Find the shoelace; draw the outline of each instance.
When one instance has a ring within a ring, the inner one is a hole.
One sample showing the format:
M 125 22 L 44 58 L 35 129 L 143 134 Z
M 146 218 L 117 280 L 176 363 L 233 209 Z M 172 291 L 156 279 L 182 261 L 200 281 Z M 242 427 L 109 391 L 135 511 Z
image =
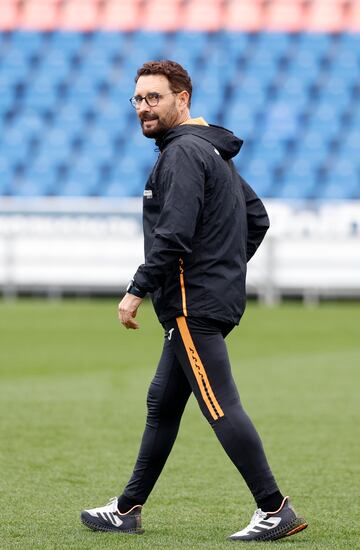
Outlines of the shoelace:
M 259 508 L 260 509 L 255 510 L 250 522 L 249 527 L 253 526 L 259 522 L 261 520 L 266 518 L 266 513 L 264 512 Z

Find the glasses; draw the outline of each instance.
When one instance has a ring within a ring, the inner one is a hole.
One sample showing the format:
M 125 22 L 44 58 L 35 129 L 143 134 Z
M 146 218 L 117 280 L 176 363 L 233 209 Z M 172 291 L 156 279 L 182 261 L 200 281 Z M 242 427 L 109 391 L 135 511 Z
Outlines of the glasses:
M 153 107 L 157 106 L 159 103 L 160 99 L 168 95 L 174 94 L 174 92 L 167 93 L 162 95 L 156 92 L 153 92 L 149 93 L 145 96 L 139 96 L 141 95 L 131 97 L 129 101 L 130 101 L 131 105 L 137 110 L 139 109 L 144 99 L 148 106 Z

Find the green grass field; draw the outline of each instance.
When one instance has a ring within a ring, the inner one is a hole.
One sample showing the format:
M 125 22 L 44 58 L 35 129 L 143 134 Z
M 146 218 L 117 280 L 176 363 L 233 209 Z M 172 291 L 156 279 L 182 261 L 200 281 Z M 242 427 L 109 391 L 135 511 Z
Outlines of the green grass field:
M 0 512 L 1 522 L 0 549 L 83 550 L 119 549 L 230 549 L 245 544 L 227 541 L 226 536 L 247 525 L 255 506 L 241 478 L 221 448 L 192 398 L 189 402 L 173 452 L 143 512 L 144 536 L 93 533 L 79 523 L 79 510 L 105 504 L 108 498 L 120 493 L 132 470 L 144 424 L 146 390 L 154 372 L 162 344 L 162 332 L 148 303 L 144 304 L 139 314 L 141 331 L 127 331 L 118 324 L 116 317 L 117 300 L 68 300 L 57 303 L 38 300 L 22 300 L 11 303 L 0 302 L 0 459 L 1 473 Z M 269 309 L 251 303 L 241 324 L 227 339 L 234 373 L 245 406 L 262 436 L 269 460 L 283 492 L 291 494 L 295 506 L 307 519 L 310 525 L 302 534 L 274 543 L 283 549 L 360 549 L 358 526 L 359 508 L 359 420 L 357 416 L 360 374 L 360 304 L 325 304 L 312 309 L 293 303 Z M 256 548 L 266 548 L 270 543 L 261 543 Z

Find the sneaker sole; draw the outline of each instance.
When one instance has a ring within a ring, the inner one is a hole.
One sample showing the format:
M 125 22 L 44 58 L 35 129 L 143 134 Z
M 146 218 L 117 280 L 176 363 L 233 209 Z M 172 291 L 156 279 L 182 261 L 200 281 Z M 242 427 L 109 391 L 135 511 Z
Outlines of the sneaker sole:
M 252 542 L 272 541 L 276 540 L 293 535 L 307 528 L 309 524 L 302 518 L 297 518 L 293 521 L 285 525 L 281 528 L 277 528 L 271 529 L 271 531 L 260 534 L 255 538 L 251 538 L 253 539 L 238 537 L 240 538 L 233 538 L 229 537 L 229 540 L 235 541 Z
M 302 523 L 293 529 L 291 531 L 287 532 L 285 536 L 290 536 L 299 532 L 307 528 L 308 527 L 308 523 L 303 520 L 302 519 L 303 523 Z
M 130 534 L 139 535 L 144 533 L 144 529 L 143 529 L 121 530 L 114 527 L 107 526 L 103 525 L 99 525 L 91 522 L 81 517 L 81 522 L 87 527 L 93 531 L 109 532 L 121 534 Z

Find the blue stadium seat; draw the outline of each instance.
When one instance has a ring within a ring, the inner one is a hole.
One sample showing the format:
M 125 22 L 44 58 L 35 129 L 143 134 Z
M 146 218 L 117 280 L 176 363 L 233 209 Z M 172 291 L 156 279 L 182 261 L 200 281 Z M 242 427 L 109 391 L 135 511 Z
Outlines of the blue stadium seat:
M 342 50 L 342 52 L 349 52 L 349 51 L 358 53 L 360 50 L 360 33 L 349 32 L 345 32 L 340 36 L 341 42 L 340 40 L 339 46 Z
M 109 80 L 109 84 L 111 87 L 109 90 L 108 97 L 110 101 L 118 103 L 120 108 L 129 112 L 133 109 L 132 108 L 129 102 L 129 99 L 133 94 L 135 87 L 135 83 L 134 79 L 139 65 L 135 65 L 137 66 L 131 72 L 125 73 L 125 67 L 121 71 L 117 70 L 113 71 Z
M 99 103 L 99 107 L 97 111 L 97 123 L 98 127 L 103 129 L 114 139 L 126 134 L 129 126 L 128 121 L 129 116 L 133 115 L 135 122 L 136 118 L 135 113 L 132 113 L 130 104 L 128 100 L 122 105 L 114 99 L 114 101 L 102 101 Z
M 208 123 L 213 124 L 217 124 L 219 121 L 219 113 L 222 109 L 222 98 L 218 97 L 216 102 L 212 100 L 210 95 L 204 94 L 200 95 L 195 93 L 192 100 L 191 109 L 191 116 L 196 117 L 203 117 Z
M 72 136 L 62 129 L 55 126 L 46 133 L 46 139 L 43 143 L 42 149 L 45 151 L 48 151 L 48 154 L 56 158 L 61 158 L 62 159 L 67 157 L 71 154 L 72 148 L 71 138 Z
M 142 58 L 146 57 L 147 60 L 152 59 L 162 59 L 166 58 L 166 54 L 168 47 L 168 39 L 166 34 L 157 32 L 145 31 L 139 31 L 135 32 L 133 38 L 133 42 L 131 45 L 131 51 L 137 50 L 135 57 Z
M 0 184 L 0 196 L 6 196 L 13 195 L 14 193 L 14 178 L 12 173 L 10 173 L 5 175 L 1 175 Z
M 217 49 L 214 45 L 206 55 L 205 64 L 203 67 L 204 74 L 215 74 L 223 87 L 230 81 L 234 79 L 238 69 L 237 64 L 237 53 L 227 49 L 224 43 L 219 40 L 219 45 Z M 197 73 L 191 77 L 193 82 L 201 85 L 202 78 Z
M 279 56 L 272 48 L 271 41 L 264 43 L 256 48 L 252 55 L 248 59 L 248 66 L 247 70 L 248 72 L 260 74 L 262 78 L 268 75 L 274 75 L 277 69 Z
M 206 93 L 212 94 L 216 96 L 218 95 L 222 96 L 223 92 L 223 81 L 221 75 L 211 67 L 209 65 L 206 70 L 202 72 L 197 86 L 195 92 L 199 89 L 201 93 L 205 92 Z
M 296 118 L 298 122 L 298 128 L 300 128 L 299 121 L 304 113 L 308 112 L 311 106 L 311 101 L 304 92 L 295 91 L 295 90 L 284 89 L 280 86 L 276 93 L 276 97 L 273 102 L 277 104 L 282 104 L 287 106 L 287 110 L 291 110 L 291 118 Z
M 222 45 L 224 49 L 223 50 L 227 57 L 229 53 L 229 57 L 234 56 L 233 58 L 240 56 L 245 54 L 249 45 L 249 38 L 248 34 L 228 31 L 224 31 L 220 36 L 220 45 Z
M 309 51 L 304 51 L 297 57 L 292 61 L 288 68 L 288 75 L 298 79 L 302 80 L 304 86 L 308 86 L 314 83 L 318 77 L 320 73 L 321 69 L 319 62 Z
M 209 45 L 209 36 L 205 33 L 193 31 L 180 31 L 175 34 L 175 44 L 179 45 L 192 51 L 195 56 L 204 55 Z
M 58 99 L 58 95 L 55 81 L 45 74 L 43 74 L 32 82 L 28 82 L 25 95 L 23 99 L 23 106 L 27 109 L 47 109 L 54 107 Z
M 290 98 L 294 97 L 295 100 L 298 100 L 302 98 L 307 99 L 307 95 L 308 85 L 302 78 L 299 78 L 299 75 L 293 74 L 285 74 L 279 83 L 278 95 Z
M 95 181 L 93 175 L 97 177 L 98 167 L 98 162 L 96 158 L 87 156 L 83 154 L 76 156 L 73 163 L 69 166 L 69 173 L 72 179 L 75 175 L 87 182 L 87 179 L 91 179 L 91 181 Z
M 103 194 L 107 197 L 118 197 L 141 196 L 145 184 L 145 180 L 142 175 L 140 171 L 134 173 L 130 181 L 128 173 L 123 171 L 119 169 L 115 169 L 111 175 L 107 185 L 104 190 Z
M 105 191 L 106 196 L 132 196 L 141 195 L 145 184 L 145 178 L 138 157 L 132 152 L 119 156 L 118 162 L 114 166 L 109 181 L 108 187 Z
M 69 74 L 71 70 L 71 66 L 68 59 L 63 52 L 56 49 L 52 49 L 46 52 L 46 55 L 43 55 L 40 66 L 38 69 L 38 74 L 42 76 L 45 75 L 50 79 L 54 80 L 55 82 L 59 82 L 65 79 Z
M 341 126 L 341 120 L 337 111 L 336 110 L 336 104 L 333 102 L 322 102 L 312 110 L 309 121 L 308 129 L 320 131 L 325 138 L 330 135 L 334 135 L 340 130 Z
M 204 33 L 189 31 L 184 31 L 176 33 L 174 41 L 169 45 L 168 52 L 168 57 L 183 65 L 190 74 L 194 77 L 196 76 L 196 70 L 199 66 L 200 60 L 206 58 L 208 49 L 211 49 L 207 35 Z
M 51 158 L 44 155 L 37 159 L 26 169 L 25 174 L 22 179 L 22 189 L 26 189 L 26 194 L 31 194 L 48 195 L 54 187 L 57 180 L 57 171 L 53 163 Z
M 251 159 L 251 140 L 245 140 L 242 147 L 240 152 L 239 153 L 233 160 L 236 170 L 243 176 L 244 173 Z
M 61 194 L 67 196 L 80 196 L 93 195 L 98 185 L 100 176 L 99 168 L 95 158 L 82 155 L 74 159 L 74 163 L 69 166 L 69 170 L 61 189 Z
M 92 181 L 93 186 L 90 187 L 88 186 L 89 182 L 88 178 L 82 179 L 75 175 L 76 176 L 72 176 L 64 182 L 60 189 L 59 195 L 63 196 L 72 197 L 84 197 L 93 195 L 97 194 L 92 190 L 96 188 L 97 182 L 97 178 L 95 178 L 95 181 Z
M 271 171 L 266 161 L 262 157 L 260 153 L 258 156 L 254 156 L 250 161 L 248 165 L 244 170 L 242 174 L 243 176 L 260 196 L 267 196 L 271 195 L 271 189 L 273 185 L 273 176 Z
M 353 109 L 352 107 L 350 116 L 351 118 L 350 122 L 350 126 L 354 129 L 359 129 L 360 127 L 360 103 L 359 99 L 356 99 L 353 103 Z
M 127 51 L 131 43 L 131 39 L 127 33 L 116 32 L 106 31 L 108 32 L 98 31 L 93 35 L 87 55 L 89 56 L 98 55 L 103 52 L 104 52 L 109 59 L 120 54 L 121 56 L 126 55 Z
M 298 157 L 285 173 L 283 178 L 282 185 L 278 194 L 279 198 L 299 199 L 302 198 L 309 198 L 315 193 L 317 179 L 316 166 L 308 157 L 304 156 L 302 157 Z
M 69 59 L 76 55 L 81 55 L 86 48 L 85 38 L 81 33 L 75 32 L 66 32 L 58 31 L 54 33 L 50 46 L 53 50 L 58 51 L 63 53 L 64 57 Z
M 108 147 L 103 145 L 99 146 L 94 143 L 86 143 L 82 146 L 82 154 L 89 158 L 95 158 L 97 163 L 99 167 L 106 165 L 111 166 L 114 158 L 114 146 Z
M 117 155 L 119 164 L 124 162 L 128 166 L 133 167 L 134 171 L 141 171 L 146 166 L 154 164 L 158 155 L 158 151 L 155 151 L 156 147 L 154 142 L 144 137 L 140 129 L 136 128 L 135 132 L 131 133 L 125 142 L 119 154 Z
M 353 82 L 354 75 L 359 69 L 359 56 L 357 51 L 353 51 L 349 49 L 340 48 L 336 51 L 336 55 L 333 56 L 331 64 L 331 70 L 332 74 L 336 76 L 349 83 Z
M 93 75 L 79 73 L 75 76 L 73 76 L 69 84 L 66 96 L 68 101 L 76 104 L 81 105 L 82 109 L 86 108 L 87 106 L 95 103 L 99 93 L 98 85 L 96 80 Z
M 40 133 L 45 130 L 46 123 L 41 115 L 38 110 L 32 109 L 23 109 L 17 112 L 17 114 L 12 123 L 12 127 L 16 127 L 27 135 L 33 133 L 35 134 Z
M 256 126 L 256 122 L 255 113 L 249 109 L 247 102 L 234 102 L 226 111 L 223 120 L 223 125 L 232 131 L 238 136 L 245 139 L 252 137 L 255 132 Z
M 195 76 L 195 72 L 199 55 L 194 51 L 187 45 L 180 42 L 181 43 L 176 43 L 171 46 L 168 51 L 168 58 L 177 62 L 183 66 L 189 73 L 190 75 Z
M 84 129 L 85 123 L 84 116 L 80 106 L 73 104 L 69 102 L 63 102 L 54 112 L 54 119 L 52 123 L 52 130 L 59 131 L 70 140 L 74 137 L 73 136 L 79 133 Z
M 132 196 L 133 185 L 128 182 L 124 184 L 122 176 L 118 177 L 115 175 L 110 178 L 110 180 L 106 186 L 101 189 L 103 190 L 102 195 L 105 197 L 110 197 L 114 198 L 127 197 Z
M 310 130 L 305 133 L 301 141 L 299 141 L 299 148 L 303 155 L 314 160 L 314 161 L 323 159 L 329 151 L 329 144 L 328 139 L 325 138 L 322 132 L 318 129 L 313 129 L 315 130 Z
M 9 158 L 2 154 L 1 145 L 0 146 L 0 195 L 7 194 L 11 188 L 13 180 L 14 170 Z
M 248 110 L 255 112 L 260 108 L 264 107 L 266 103 L 267 90 L 266 83 L 257 75 L 253 75 L 249 76 L 244 76 L 237 81 L 232 82 L 232 102 L 227 106 L 232 110 L 236 109 L 233 103 L 241 105 L 246 104 Z
M 12 48 L 7 51 L 5 56 L 1 60 L 0 68 L 2 76 L 6 74 L 8 81 L 14 82 L 24 80 L 29 73 L 30 69 L 26 56 L 25 52 L 18 48 Z
M 278 73 L 277 67 L 275 63 L 267 63 L 263 64 L 263 60 L 257 59 L 252 60 L 245 70 L 246 72 L 246 76 L 250 78 L 257 78 L 260 74 L 264 86 L 268 86 L 273 81 L 275 77 Z
M 349 158 L 343 158 L 339 157 L 334 163 L 329 174 L 326 182 L 326 186 L 323 192 L 325 198 L 342 199 L 349 199 L 354 198 L 354 195 L 359 191 L 360 183 L 360 179 L 359 166 L 354 163 L 353 159 Z
M 261 195 L 288 198 L 360 198 L 359 167 L 360 120 L 358 71 L 359 67 L 360 35 L 347 33 L 336 35 L 321 33 L 244 33 L 228 32 L 208 33 L 185 31 L 170 33 L 139 31 L 129 33 L 96 31 L 87 33 L 57 31 L 53 33 L 26 32 L 0 33 L 0 193 L 30 195 L 62 193 L 69 196 L 103 194 L 111 197 L 141 195 L 148 172 L 157 157 L 153 142 L 143 137 L 136 114 L 127 101 L 134 91 L 134 77 L 139 66 L 150 58 L 172 58 L 183 64 L 191 73 L 194 89 L 191 116 L 203 116 L 211 123 L 220 123 L 245 139 L 244 148 L 235 160 L 236 165 Z M 276 168 L 283 177 L 274 179 Z
M 38 197 L 46 195 L 46 188 L 44 185 L 43 174 L 41 180 L 37 177 L 32 178 L 32 177 L 25 174 L 14 179 L 14 186 L 17 196 L 30 197 Z
M 318 59 L 325 55 L 329 53 L 331 47 L 332 39 L 332 35 L 325 33 L 320 33 L 306 32 L 300 34 L 300 42 L 298 46 L 298 51 L 307 52 L 312 53 L 315 58 Z
M 113 64 L 110 56 L 108 51 L 104 50 L 97 50 L 95 51 L 91 50 L 91 52 L 87 55 L 82 58 L 81 69 L 81 74 L 93 79 L 99 82 L 105 80 L 110 77 L 111 72 Z
M 214 117 L 223 106 L 223 96 L 224 94 L 223 83 L 220 77 L 217 73 L 206 72 L 201 75 L 198 84 L 194 83 L 194 90 L 192 98 L 192 110 L 196 115 L 196 112 L 204 112 L 208 116 Z
M 276 61 L 281 57 L 289 54 L 291 50 L 291 33 L 265 32 L 261 32 L 258 37 L 257 48 L 257 52 L 267 54 L 267 52 L 271 52 L 275 61 Z
M 263 134 L 261 138 L 254 141 L 254 156 L 263 158 L 267 162 L 268 166 L 273 168 L 281 163 L 284 158 L 286 154 L 286 150 L 287 146 L 285 141 L 280 139 L 275 132 L 271 135 L 265 136 Z
M 323 102 L 333 102 L 335 109 L 339 110 L 344 108 L 350 103 L 351 99 L 351 89 L 349 81 L 337 74 L 333 73 L 330 77 L 326 79 L 321 89 L 320 93 L 320 97 Z
M 27 58 L 34 54 L 39 52 L 44 46 L 44 42 L 45 35 L 39 32 L 31 31 L 18 31 L 13 32 L 11 36 L 11 46 L 15 49 L 21 50 Z
M 270 135 L 270 136 L 276 134 L 278 139 L 289 138 L 295 137 L 298 129 L 298 111 L 292 106 L 294 105 L 281 101 L 275 101 L 268 105 L 266 109 L 264 124 L 264 133 Z
M 0 115 L 4 113 L 10 109 L 13 105 L 15 101 L 15 88 L 12 84 L 8 82 L 7 77 L 4 75 L 0 74 Z
M 301 200 L 306 199 L 315 198 L 316 188 L 316 184 L 312 178 L 304 178 L 301 182 L 293 180 L 290 178 L 285 181 L 276 194 L 276 198 L 282 199 Z
M 25 141 L 22 130 L 18 128 L 10 128 L 1 136 L 0 149 L 0 154 L 9 160 L 13 164 L 24 161 L 28 152 L 28 142 Z
M 356 125 L 344 135 L 341 140 L 342 148 L 350 158 L 354 158 L 354 159 L 358 158 L 359 154 L 360 142 L 360 128 Z
M 94 159 L 97 165 L 108 163 L 110 164 L 115 154 L 115 146 L 111 134 L 104 129 L 98 126 L 96 126 L 90 133 L 86 133 L 83 138 L 82 157 Z

